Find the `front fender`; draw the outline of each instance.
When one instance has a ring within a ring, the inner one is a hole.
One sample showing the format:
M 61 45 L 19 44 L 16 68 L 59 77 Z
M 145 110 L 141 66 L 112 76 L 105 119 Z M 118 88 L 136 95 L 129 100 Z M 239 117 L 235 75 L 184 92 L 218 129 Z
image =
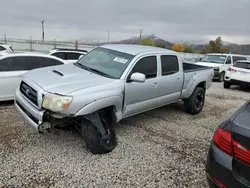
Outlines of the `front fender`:
M 104 108 L 112 106 L 115 107 L 115 111 L 114 111 L 116 118 L 117 122 L 121 120 L 122 118 L 122 106 L 123 96 L 113 96 L 109 97 L 106 97 L 88 104 L 78 111 L 75 115 L 76 116 L 81 116 L 85 115 L 90 114 Z

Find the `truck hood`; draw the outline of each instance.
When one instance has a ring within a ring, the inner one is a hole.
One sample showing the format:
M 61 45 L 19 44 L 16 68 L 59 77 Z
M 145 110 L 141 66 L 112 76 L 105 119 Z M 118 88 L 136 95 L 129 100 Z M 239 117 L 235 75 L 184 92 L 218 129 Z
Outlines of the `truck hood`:
M 80 68 L 71 64 L 67 64 L 69 65 L 62 65 L 43 68 L 32 70 L 27 72 L 24 76 L 26 78 L 31 80 L 38 85 L 48 92 L 62 94 L 62 95 L 66 95 L 72 92 L 92 87 L 99 85 L 102 85 L 110 83 L 116 81 L 113 79 L 107 78 L 103 76 L 96 74 Z
M 223 65 L 223 64 L 214 63 L 206 62 L 197 62 L 196 64 L 209 67 L 215 67 L 213 68 L 218 67 L 219 67 Z

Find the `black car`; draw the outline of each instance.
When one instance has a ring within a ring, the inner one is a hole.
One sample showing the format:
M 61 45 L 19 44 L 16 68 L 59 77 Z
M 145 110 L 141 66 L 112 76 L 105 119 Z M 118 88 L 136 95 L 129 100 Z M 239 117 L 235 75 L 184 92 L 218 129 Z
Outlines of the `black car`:
M 207 179 L 209 183 L 210 188 L 245 188 L 250 187 L 250 101 L 248 101 L 227 120 L 222 123 L 218 128 L 214 134 L 210 147 L 208 154 L 206 165 L 206 169 Z

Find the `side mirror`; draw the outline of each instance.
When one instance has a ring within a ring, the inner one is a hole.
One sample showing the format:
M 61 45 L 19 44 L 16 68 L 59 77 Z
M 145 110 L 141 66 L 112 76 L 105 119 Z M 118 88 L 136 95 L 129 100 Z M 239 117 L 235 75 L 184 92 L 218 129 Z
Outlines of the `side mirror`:
M 85 55 L 80 55 L 79 58 L 80 59 Z
M 146 76 L 144 74 L 136 72 L 137 73 L 133 73 L 130 78 L 129 81 L 132 82 L 137 82 L 141 83 L 145 82 L 146 78 Z

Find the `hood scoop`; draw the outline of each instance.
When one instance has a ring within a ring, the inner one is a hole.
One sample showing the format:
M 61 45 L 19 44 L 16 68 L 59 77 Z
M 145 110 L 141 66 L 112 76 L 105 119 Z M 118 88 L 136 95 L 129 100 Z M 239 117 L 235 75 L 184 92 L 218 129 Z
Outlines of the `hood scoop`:
M 64 76 L 63 73 L 60 72 L 56 70 L 52 70 L 52 72 L 62 77 Z

